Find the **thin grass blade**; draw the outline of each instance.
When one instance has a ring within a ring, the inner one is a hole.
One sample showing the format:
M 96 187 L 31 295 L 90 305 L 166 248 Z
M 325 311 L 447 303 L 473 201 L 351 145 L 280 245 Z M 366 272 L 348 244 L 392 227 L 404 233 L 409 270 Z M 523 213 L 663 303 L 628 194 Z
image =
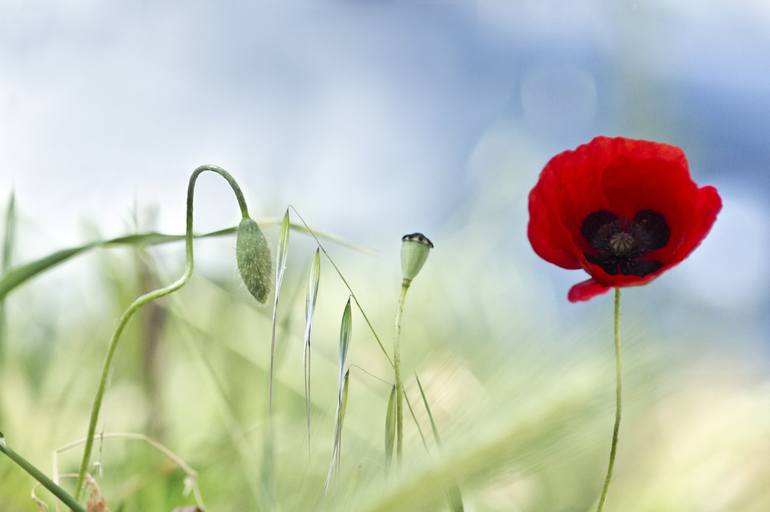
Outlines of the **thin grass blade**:
M 12 191 L 9 197 L 4 219 L 4 232 L 2 254 L 2 260 L 0 263 L 0 271 L 3 275 L 10 269 L 15 242 L 16 214 L 16 204 L 15 193 Z
M 308 455 L 310 452 L 311 418 L 310 384 L 311 364 L 311 338 L 312 326 L 317 300 L 320 278 L 320 250 L 316 248 L 308 279 L 305 315 L 304 348 L 303 352 L 304 370 L 304 383 L 308 449 Z
M 15 240 L 16 219 L 15 194 L 12 190 L 10 195 L 5 213 L 2 252 L 0 259 L 0 276 L 4 276 L 11 269 Z M 4 298 L 0 298 L 0 366 L 4 358 L 6 322 L 5 302 Z M 2 404 L 0 404 L 0 416 L 2 413 Z
M 0 300 L 4 299 L 12 290 L 29 280 L 44 272 L 52 269 L 76 256 L 99 247 L 138 246 L 150 246 L 183 241 L 186 236 L 152 232 L 148 232 L 118 237 L 104 240 L 98 240 L 56 251 L 43 257 L 16 267 L 10 270 L 0 278 Z M 291 229 L 311 236 L 315 239 L 322 238 L 360 252 L 370 253 L 370 250 L 346 241 L 335 235 L 311 229 L 303 224 L 290 224 Z M 236 234 L 236 227 L 232 227 L 201 234 L 195 235 L 195 239 L 212 238 Z M 274 225 L 281 221 L 275 218 L 254 219 L 259 225 Z
M 273 394 L 278 308 L 287 261 L 290 225 L 289 211 L 287 210 L 282 220 L 276 252 L 276 262 L 274 282 L 275 289 L 272 312 L 268 381 L 267 420 L 263 440 L 263 452 L 261 478 L 262 492 L 267 510 L 273 510 L 275 500 L 275 441 L 273 418 Z
M 345 373 L 343 381 L 340 404 L 339 419 L 338 417 L 339 428 L 337 432 L 336 449 L 336 460 L 337 472 L 339 472 L 341 460 L 342 442 L 342 434 L 348 401 L 349 381 L 350 370 L 348 369 Z
M 276 283 L 281 282 L 285 273 L 288 251 L 290 224 L 289 210 L 287 209 L 281 223 L 279 238 L 279 241 L 276 254 Z
M 415 372 L 415 377 L 421 396 L 423 403 L 428 415 L 431 425 L 431 426 L 437 445 L 441 446 L 441 440 L 436 424 L 435 420 L 424 390 L 418 375 Z
M 349 371 L 345 372 L 345 367 L 352 329 L 352 315 L 350 297 L 346 304 L 341 321 L 340 334 L 339 359 L 338 398 L 337 404 L 335 428 L 333 443 L 332 455 L 324 489 L 324 493 L 327 491 L 332 478 L 339 466 L 339 456 L 341 440 L 342 424 L 347 401 L 347 383 L 349 379 Z
M 274 376 L 274 367 L 276 340 L 277 320 L 278 306 L 287 262 L 290 225 L 289 212 L 287 208 L 282 221 L 276 254 L 275 287 L 275 291 L 273 304 L 270 355 L 269 377 L 268 390 L 268 413 L 272 415 L 273 384 Z
M 428 414 L 435 440 L 438 446 L 441 446 L 441 439 L 428 400 L 421 382 L 416 372 L 415 371 L 415 376 L 424 406 Z M 454 512 L 464 512 L 463 498 L 458 485 L 454 484 L 449 487 L 446 493 L 450 508 Z
M 340 370 L 339 368 L 340 385 L 342 385 L 342 379 L 352 332 L 352 315 L 350 299 L 349 297 L 344 311 L 341 324 L 340 337 L 339 356 Z
M 394 385 L 391 390 L 387 404 L 387 408 L 385 424 L 385 468 L 387 474 L 391 466 L 395 444 L 396 426 L 396 386 Z
M 416 427 L 422 443 L 426 453 L 430 454 L 431 453 L 429 448 L 422 428 L 417 418 L 413 407 L 406 392 L 404 392 L 404 400 L 410 413 L 410 415 Z

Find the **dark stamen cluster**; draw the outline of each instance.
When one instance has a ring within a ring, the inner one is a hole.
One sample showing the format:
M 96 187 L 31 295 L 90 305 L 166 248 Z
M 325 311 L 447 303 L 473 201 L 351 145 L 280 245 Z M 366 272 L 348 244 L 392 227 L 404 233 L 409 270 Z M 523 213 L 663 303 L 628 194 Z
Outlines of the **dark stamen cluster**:
M 609 275 L 634 275 L 642 277 L 657 271 L 663 266 L 661 262 L 644 258 L 647 252 L 662 248 L 668 243 L 670 236 L 670 229 L 663 215 L 653 210 L 646 209 L 638 211 L 632 220 L 622 219 L 608 210 L 602 210 L 589 214 L 584 220 L 581 227 L 581 233 L 593 250 L 585 255 L 590 262 L 600 265 Z

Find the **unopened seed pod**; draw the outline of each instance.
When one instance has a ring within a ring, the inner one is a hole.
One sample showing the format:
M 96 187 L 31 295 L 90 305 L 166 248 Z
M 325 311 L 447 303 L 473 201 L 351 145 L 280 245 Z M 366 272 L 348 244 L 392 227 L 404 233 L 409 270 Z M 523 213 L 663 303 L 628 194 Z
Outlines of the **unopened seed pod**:
M 270 251 L 266 240 L 261 230 L 255 221 L 250 218 L 244 218 L 238 226 L 236 248 L 237 265 L 243 281 L 250 293 L 261 303 L 266 303 L 271 287 L 271 269 L 272 265 Z
M 430 251 L 434 246 L 432 242 L 427 237 L 421 233 L 413 233 L 402 236 L 402 241 L 401 256 L 402 274 L 405 285 L 408 285 L 415 278 L 422 268 L 427 258 Z

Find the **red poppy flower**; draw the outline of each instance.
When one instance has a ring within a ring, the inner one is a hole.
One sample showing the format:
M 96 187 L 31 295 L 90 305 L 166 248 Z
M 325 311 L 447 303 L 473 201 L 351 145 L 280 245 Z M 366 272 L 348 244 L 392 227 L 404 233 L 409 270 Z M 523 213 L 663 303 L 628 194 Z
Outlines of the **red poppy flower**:
M 646 284 L 683 260 L 699 245 L 711 228 L 722 205 L 718 191 L 713 186 L 699 187 L 690 178 L 686 157 L 680 148 L 662 143 L 622 138 L 597 137 L 588 143 L 556 155 L 547 163 L 529 197 L 529 214 L 528 237 L 536 253 L 544 259 L 566 269 L 584 269 L 592 278 L 571 287 L 568 297 L 571 302 L 587 300 L 612 288 Z

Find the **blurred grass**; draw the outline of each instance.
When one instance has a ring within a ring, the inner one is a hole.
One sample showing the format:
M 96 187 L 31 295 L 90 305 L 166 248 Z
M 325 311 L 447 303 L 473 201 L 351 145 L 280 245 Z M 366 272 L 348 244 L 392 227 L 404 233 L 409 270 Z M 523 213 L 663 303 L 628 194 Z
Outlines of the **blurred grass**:
M 433 436 L 426 435 L 429 456 L 409 416 L 406 421 L 404 471 L 385 477 L 385 416 L 392 385 L 388 364 L 360 316 L 354 311 L 349 363 L 372 373 L 351 370 L 340 471 L 327 497 L 321 498 L 333 444 L 338 387 L 339 313 L 349 293 L 330 268 L 322 266 L 322 288 L 314 316 L 311 400 L 313 431 L 308 459 L 303 349 L 305 286 L 314 248 L 310 240 L 293 240 L 278 325 L 274 398 L 276 495 L 281 510 L 447 511 L 446 489 L 458 483 L 468 511 L 589 511 L 599 491 L 611 435 L 613 394 L 610 301 L 599 299 L 584 308 L 586 320 L 564 326 L 551 317 L 547 304 L 530 298 L 526 274 L 503 278 L 485 265 L 502 235 L 493 224 L 442 236 L 423 273 L 413 285 L 403 333 L 404 376 L 418 371 L 443 441 L 440 451 Z M 158 303 L 159 311 L 144 311 L 131 326 L 117 359 L 99 430 L 106 432 L 151 433 L 198 472 L 200 489 L 210 511 L 256 511 L 270 344 L 271 310 L 257 305 L 237 281 L 229 243 L 209 240 L 206 245 L 222 267 L 203 266 L 186 290 Z M 608 500 L 608 511 L 770 511 L 770 446 L 770 385 L 760 363 L 747 357 L 700 349 L 697 340 L 663 338 L 650 322 L 634 313 L 634 299 L 625 304 L 626 415 L 622 428 L 616 476 Z M 0 376 L 0 399 L 6 414 L 0 430 L 38 466 L 49 471 L 53 450 L 83 436 L 94 385 L 112 325 L 126 303 L 180 266 L 178 254 L 146 250 L 102 252 L 84 262 L 81 270 L 94 278 L 85 284 L 60 274 L 58 281 L 42 277 L 8 296 L 7 357 Z M 183 494 L 185 474 L 150 446 L 113 439 L 97 444 L 96 455 L 103 469 L 97 480 L 113 511 L 168 511 L 194 502 Z M 398 288 L 398 262 L 332 249 L 381 337 L 389 340 Z M 0 511 L 33 511 L 31 479 L 0 458 Z M 415 378 L 408 378 L 404 385 L 424 433 L 432 430 Z M 77 449 L 62 454 L 60 472 L 73 472 L 78 460 Z M 274 243 L 277 229 L 267 231 Z

